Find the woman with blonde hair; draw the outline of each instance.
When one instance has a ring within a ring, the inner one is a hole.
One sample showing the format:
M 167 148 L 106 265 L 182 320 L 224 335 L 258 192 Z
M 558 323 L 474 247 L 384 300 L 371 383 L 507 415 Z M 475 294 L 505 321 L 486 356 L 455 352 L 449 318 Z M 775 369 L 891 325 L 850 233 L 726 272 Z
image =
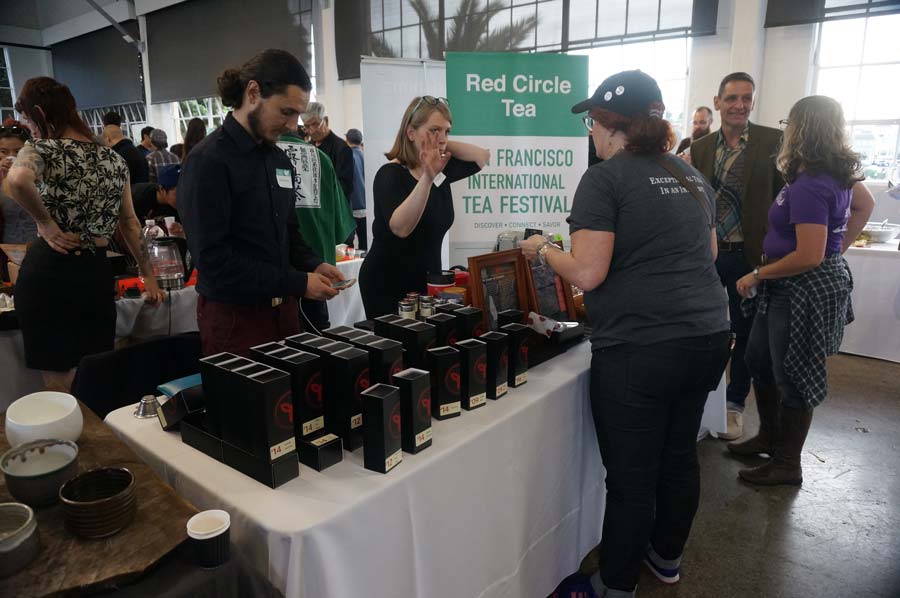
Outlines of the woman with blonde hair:
M 801 454 L 815 409 L 827 395 L 826 358 L 840 348 L 844 326 L 852 320 L 850 301 L 852 281 L 849 269 L 841 254 L 846 248 L 845 237 L 852 239 L 860 232 L 873 207 L 872 199 L 861 185 L 859 156 L 849 148 L 842 109 L 836 101 L 826 96 L 809 96 L 798 101 L 790 111 L 777 163 L 787 182 L 770 207 L 768 231 L 763 244 L 764 264 L 737 282 L 737 290 L 746 298 L 758 293 L 756 311 L 746 351 L 746 362 L 756 384 L 778 390 L 759 394 L 757 398 L 761 424 L 758 436 L 744 442 L 729 444 L 729 450 L 740 455 L 767 453 L 772 457 L 762 466 L 738 472 L 743 480 L 758 485 L 802 484 Z
M 489 160 L 489 150 L 472 145 L 448 140 L 452 119 L 447 99 L 427 96 L 413 98 L 405 112 L 393 146 L 385 155 L 389 161 L 378 170 L 373 183 L 374 206 L 373 243 L 360 272 L 360 288 L 367 317 L 372 318 L 396 311 L 398 301 L 409 292 L 425 293 L 427 273 L 442 270 L 440 251 L 443 239 L 455 219 L 450 184 L 479 172 Z

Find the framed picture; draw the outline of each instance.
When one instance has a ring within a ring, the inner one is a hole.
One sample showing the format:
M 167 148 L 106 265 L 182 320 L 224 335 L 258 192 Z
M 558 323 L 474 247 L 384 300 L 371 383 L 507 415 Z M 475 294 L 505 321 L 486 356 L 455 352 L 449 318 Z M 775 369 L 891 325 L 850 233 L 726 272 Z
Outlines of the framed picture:
M 536 260 L 527 264 L 528 310 L 557 321 L 575 321 L 577 317 L 572 285 L 556 274 L 550 267 Z
M 469 283 L 472 305 L 484 311 L 486 328 L 492 330 L 497 330 L 497 313 L 511 308 L 527 312 L 529 303 L 527 287 L 528 267 L 524 257 L 519 249 L 468 257 Z

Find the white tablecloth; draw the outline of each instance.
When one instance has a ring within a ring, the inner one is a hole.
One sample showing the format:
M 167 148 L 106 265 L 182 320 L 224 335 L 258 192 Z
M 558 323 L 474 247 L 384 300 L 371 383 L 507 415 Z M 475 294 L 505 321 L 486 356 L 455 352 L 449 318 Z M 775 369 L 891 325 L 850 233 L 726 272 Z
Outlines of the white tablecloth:
M 845 328 L 841 351 L 900 363 L 900 253 L 897 239 L 890 243 L 873 245 L 867 248 L 850 248 L 845 254 L 854 279 L 854 290 L 851 297 L 856 320 Z
M 352 287 L 343 291 L 337 296 L 327 302 L 330 323 L 332 327 L 345 325 L 351 327 L 355 323 L 366 319 L 358 282 Z M 347 279 L 358 278 L 363 259 L 355 259 L 337 263 L 337 266 Z

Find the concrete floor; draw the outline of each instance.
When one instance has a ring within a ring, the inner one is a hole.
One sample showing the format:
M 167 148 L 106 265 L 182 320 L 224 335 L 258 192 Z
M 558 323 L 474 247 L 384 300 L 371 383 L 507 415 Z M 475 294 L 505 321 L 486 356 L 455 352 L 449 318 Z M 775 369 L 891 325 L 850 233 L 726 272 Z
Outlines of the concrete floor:
M 803 455 L 804 483 L 801 488 L 756 488 L 738 481 L 737 470 L 747 465 L 729 456 L 722 441 L 708 438 L 699 444 L 702 481 L 701 504 L 685 551 L 680 583 L 667 587 L 644 570 L 638 585 L 637 598 L 900 598 L 900 364 L 839 354 L 829 360 L 830 393 L 826 402 L 817 409 Z M 753 434 L 759 425 L 751 395 L 745 417 L 745 431 Z M 586 557 L 581 570 L 592 573 L 598 567 L 594 552 Z

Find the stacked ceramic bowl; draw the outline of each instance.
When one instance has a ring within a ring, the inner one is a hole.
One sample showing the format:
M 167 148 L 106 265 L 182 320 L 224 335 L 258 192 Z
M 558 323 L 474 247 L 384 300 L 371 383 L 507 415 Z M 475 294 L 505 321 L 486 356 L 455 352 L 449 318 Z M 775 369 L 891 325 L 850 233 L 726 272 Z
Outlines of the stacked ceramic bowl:
M 128 526 L 133 521 L 137 508 L 134 475 L 126 468 L 101 468 L 86 472 L 70 480 L 60 488 L 59 495 L 63 508 L 67 527 L 71 533 L 83 538 L 90 539 L 102 538 L 113 535 Z
M 50 506 L 57 502 L 60 488 L 63 484 L 78 474 L 78 448 L 75 443 L 67 440 L 55 440 L 51 439 L 28 442 L 10 449 L 0 457 L 0 468 L 3 472 L 8 490 L 14 498 L 32 507 Z
M 9 576 L 26 567 L 37 555 L 40 550 L 40 544 L 35 517 L 31 508 L 26 505 L 18 503 L 0 503 L 0 578 Z

